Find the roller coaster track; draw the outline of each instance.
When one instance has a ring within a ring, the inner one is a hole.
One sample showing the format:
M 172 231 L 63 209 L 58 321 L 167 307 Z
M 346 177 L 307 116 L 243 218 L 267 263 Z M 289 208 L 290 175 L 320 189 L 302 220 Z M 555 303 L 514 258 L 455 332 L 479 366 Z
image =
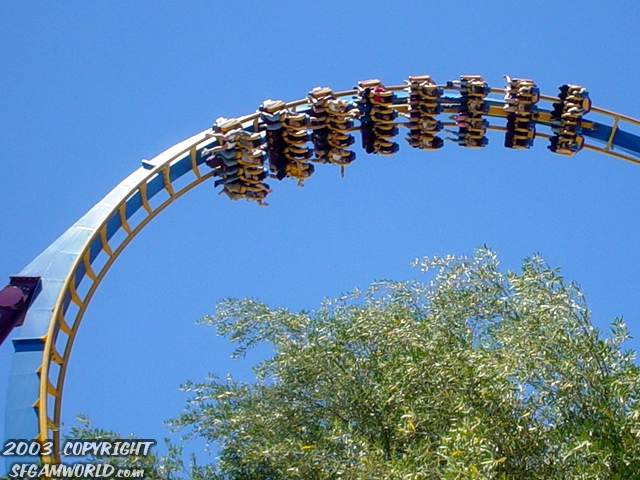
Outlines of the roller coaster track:
M 96 289 L 115 260 L 136 235 L 157 215 L 176 199 L 213 176 L 215 172 L 207 166 L 204 149 L 215 147 L 219 141 L 209 128 L 177 144 L 150 160 L 143 160 L 143 165 L 127 177 L 20 272 L 19 277 L 40 277 L 42 289 L 28 308 L 19 336 L 13 340 L 15 350 L 8 390 L 5 438 L 35 439 L 39 441 L 54 440 L 54 455 L 41 457 L 44 462 L 59 462 L 61 409 L 65 376 L 73 344 L 83 316 Z M 640 127 L 640 120 L 592 106 L 591 112 L 599 114 L 602 122 L 582 119 L 582 132 L 585 148 L 640 165 L 640 137 L 622 128 L 626 124 Z M 487 116 L 498 120 L 497 124 L 488 126 L 490 130 L 504 131 L 506 122 L 505 100 L 496 96 L 505 94 L 505 88 L 491 88 L 486 100 L 488 107 Z M 533 119 L 536 126 L 549 132 L 536 132 L 536 138 L 552 138 L 551 108 L 536 107 Z M 402 113 L 407 111 L 409 103 L 406 85 L 386 86 L 386 89 L 397 93 L 393 108 Z M 258 111 L 238 119 L 244 129 L 250 132 L 258 130 L 260 115 Z M 287 110 L 293 112 L 308 112 L 311 106 L 307 98 L 284 104 Z M 359 94 L 357 89 L 332 93 L 336 99 L 352 99 Z M 558 97 L 540 94 L 540 102 L 559 102 Z M 449 112 L 456 112 L 457 97 L 449 97 Z M 445 92 L 455 90 L 450 83 L 440 86 Z M 445 121 L 444 126 L 456 124 Z

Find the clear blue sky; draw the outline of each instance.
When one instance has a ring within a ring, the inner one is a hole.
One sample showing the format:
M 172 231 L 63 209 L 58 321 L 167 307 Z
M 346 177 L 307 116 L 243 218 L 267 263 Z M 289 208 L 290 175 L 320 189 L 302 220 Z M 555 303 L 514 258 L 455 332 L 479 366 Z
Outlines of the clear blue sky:
M 640 71 L 640 3 L 636 2 L 475 2 L 328 2 L 82 1 L 0 1 L 0 199 L 4 226 L 0 272 L 6 278 L 22 268 L 145 159 L 210 126 L 217 116 L 233 117 L 252 112 L 265 98 L 295 100 L 321 84 L 340 90 L 352 88 L 358 80 L 376 77 L 388 84 L 400 84 L 408 75 L 430 74 L 440 83 L 466 73 L 481 73 L 491 86 L 503 86 L 503 75 L 534 78 L 544 93 L 553 94 L 562 82 L 587 86 L 595 105 L 640 118 L 640 100 L 635 87 Z M 125 250 L 100 287 L 83 320 L 68 369 L 63 407 L 64 434 L 78 413 L 89 414 L 97 426 L 160 439 L 168 434 L 161 421 L 178 414 L 187 398 L 176 389 L 185 379 L 201 380 L 208 371 L 248 378 L 245 364 L 229 361 L 229 345 L 195 320 L 212 311 L 215 301 L 230 296 L 253 296 L 273 305 L 312 310 L 321 300 L 381 278 L 401 279 L 421 276 L 408 265 L 414 257 L 451 253 L 469 254 L 483 243 L 498 251 L 505 269 L 518 269 L 521 259 L 537 251 L 583 287 L 596 324 L 604 329 L 615 316 L 623 315 L 635 336 L 640 335 L 640 166 L 584 150 L 571 159 L 549 153 L 542 138 L 530 152 L 503 149 L 501 136 L 493 134 L 489 148 L 471 151 L 451 144 L 435 153 L 412 151 L 403 141 L 401 152 L 393 157 L 368 156 L 361 151 L 343 180 L 336 169 L 322 165 L 302 189 L 292 181 L 275 182 L 268 209 L 218 196 L 209 182 L 163 211 Z M 4 428 L 4 403 L 12 349 L 9 341 L 0 347 L 0 429 Z

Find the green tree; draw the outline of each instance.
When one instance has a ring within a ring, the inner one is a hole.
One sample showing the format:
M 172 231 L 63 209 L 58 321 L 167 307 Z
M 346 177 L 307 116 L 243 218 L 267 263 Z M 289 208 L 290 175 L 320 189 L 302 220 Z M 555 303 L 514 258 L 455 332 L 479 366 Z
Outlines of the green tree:
M 223 301 L 204 322 L 238 345 L 235 355 L 244 355 L 252 347 L 264 342 L 273 348 L 273 355 L 256 365 L 257 383 L 239 383 L 228 377 L 183 386 L 192 395 L 184 413 L 170 422 L 171 428 L 220 444 L 218 463 L 188 472 L 173 455 L 158 477 L 178 478 L 181 474 L 231 480 L 322 479 L 640 479 L 640 370 L 633 362 L 633 353 L 620 350 L 629 332 L 620 319 L 613 320 L 610 338 L 604 339 L 591 324 L 582 293 L 537 256 L 525 260 L 520 272 L 501 273 L 494 252 L 480 248 L 472 258 L 447 256 L 415 262 L 428 276 L 428 283 L 377 281 L 365 292 L 356 291 L 324 303 L 316 311 L 295 313 L 282 308 L 273 309 L 253 299 Z
M 520 273 L 501 273 L 495 253 L 482 248 L 471 258 L 449 256 L 415 262 L 425 271 L 434 271 L 429 285 L 418 282 L 376 282 L 365 293 L 357 291 L 323 303 L 317 311 L 295 313 L 251 300 L 225 300 L 205 322 L 239 345 L 235 355 L 244 355 L 251 347 L 264 341 L 273 346 L 273 356 L 254 367 L 259 382 L 249 384 L 214 378 L 204 383 L 188 383 L 183 387 L 193 395 L 184 413 L 170 423 L 174 429 L 186 428 L 190 437 L 202 437 L 220 444 L 219 468 L 226 479 L 473 479 L 567 479 L 640 478 L 640 377 L 631 352 L 621 352 L 621 343 L 630 336 L 620 318 L 612 322 L 612 335 L 607 340 L 592 326 L 582 293 L 537 256 L 525 260 Z
M 189 462 L 185 462 L 183 456 L 183 448 L 172 444 L 169 440 L 165 438 L 165 454 L 157 453 L 157 445 L 149 451 L 147 455 L 123 456 L 100 456 L 90 455 L 85 458 L 72 457 L 72 462 L 67 459 L 62 459 L 67 463 L 83 462 L 90 463 L 102 463 L 129 470 L 144 470 L 144 477 L 138 477 L 147 480 L 174 480 L 186 478 L 193 480 L 215 480 L 219 478 L 215 465 L 198 465 L 195 455 L 191 455 Z M 72 427 L 65 439 L 118 440 L 124 439 L 121 435 L 112 431 L 92 427 L 88 417 L 81 415 L 77 417 L 79 425 Z M 129 438 L 140 438 L 130 434 Z

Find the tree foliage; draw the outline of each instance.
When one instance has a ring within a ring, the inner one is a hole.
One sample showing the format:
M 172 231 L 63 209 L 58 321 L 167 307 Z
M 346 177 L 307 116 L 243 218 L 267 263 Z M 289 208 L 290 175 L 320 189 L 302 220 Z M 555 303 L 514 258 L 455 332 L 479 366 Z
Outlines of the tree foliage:
M 622 352 L 621 343 L 630 336 L 620 318 L 613 321 L 611 336 L 604 340 L 591 323 L 582 293 L 537 256 L 525 260 L 520 273 L 501 273 L 494 252 L 480 248 L 472 258 L 450 256 L 416 261 L 422 270 L 433 272 L 430 283 L 384 281 L 324 303 L 316 311 L 295 313 L 282 308 L 273 309 L 253 299 L 223 301 L 205 321 L 238 345 L 235 355 L 244 355 L 252 346 L 265 342 L 273 346 L 273 356 L 256 365 L 257 383 L 237 383 L 231 377 L 184 385 L 192 396 L 184 413 L 170 423 L 174 429 L 186 429 L 188 435 L 218 442 L 220 478 L 237 479 L 493 479 L 563 479 L 640 478 L 640 377 L 631 352 Z
M 194 453 L 188 462 L 184 461 L 183 447 L 172 444 L 169 439 L 165 439 L 165 453 L 161 454 L 156 450 L 157 445 L 150 449 L 147 455 L 119 456 L 107 456 L 91 455 L 82 458 L 73 457 L 71 462 L 63 458 L 64 462 L 72 464 L 76 462 L 108 464 L 117 468 L 126 469 L 130 471 L 144 470 L 144 480 L 174 480 L 186 478 L 193 480 L 217 480 L 218 476 L 216 465 L 198 465 Z M 109 440 L 122 440 L 123 436 L 113 431 L 92 427 L 90 419 L 86 416 L 81 415 L 77 417 L 79 425 L 71 428 L 66 439 Z M 136 438 L 132 433 L 128 438 Z
M 229 377 L 184 385 L 191 397 L 183 414 L 170 422 L 172 428 L 220 445 L 217 465 L 185 466 L 174 446 L 166 456 L 143 459 L 153 478 L 205 478 L 222 480 L 333 479 L 640 479 L 640 371 L 631 352 L 620 349 L 630 334 L 621 319 L 614 319 L 608 339 L 592 326 L 582 293 L 537 256 L 525 260 L 519 272 L 501 273 L 496 255 L 486 248 L 477 250 L 472 258 L 447 256 L 415 262 L 428 275 L 428 283 L 379 281 L 363 292 L 357 291 L 324 302 L 316 311 L 295 313 L 283 308 L 273 308 L 252 299 L 222 301 L 215 314 L 202 320 L 238 345 L 234 355 L 243 355 L 261 342 L 273 348 L 273 355 L 256 365 L 257 382 L 240 384 Z M 73 435 L 94 438 L 96 431 L 79 429 Z

